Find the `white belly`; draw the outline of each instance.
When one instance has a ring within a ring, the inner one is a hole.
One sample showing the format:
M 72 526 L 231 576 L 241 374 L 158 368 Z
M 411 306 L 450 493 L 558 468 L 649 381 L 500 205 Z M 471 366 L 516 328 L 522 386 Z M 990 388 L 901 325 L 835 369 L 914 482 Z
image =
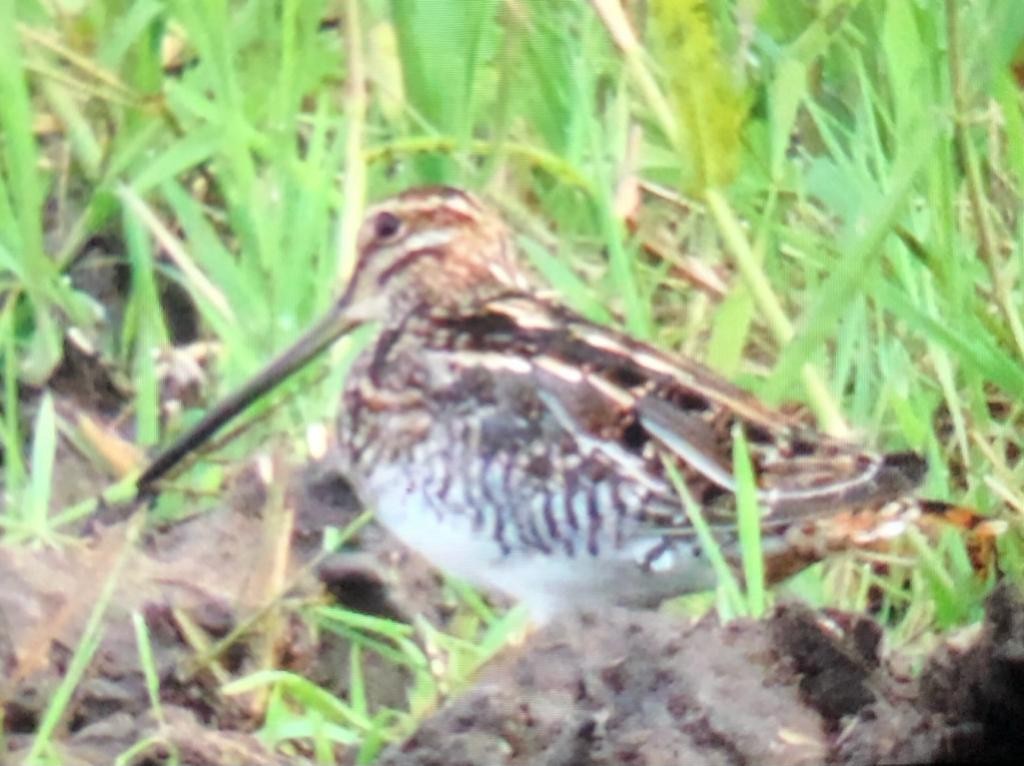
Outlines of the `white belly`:
M 714 577 L 703 558 L 694 558 L 681 550 L 670 570 L 655 573 L 636 564 L 645 549 L 640 543 L 617 550 L 604 549 L 599 556 L 581 550 L 571 557 L 559 549 L 548 553 L 535 549 L 514 549 L 505 554 L 490 533 L 487 522 L 475 528 L 472 515 L 458 508 L 440 506 L 428 483 L 421 485 L 414 471 L 378 468 L 361 489 L 365 500 L 372 505 L 380 522 L 395 536 L 443 572 L 479 586 L 500 591 L 524 603 L 534 620 L 541 623 L 558 613 L 583 608 L 592 608 L 613 603 L 651 606 L 671 595 L 714 587 Z

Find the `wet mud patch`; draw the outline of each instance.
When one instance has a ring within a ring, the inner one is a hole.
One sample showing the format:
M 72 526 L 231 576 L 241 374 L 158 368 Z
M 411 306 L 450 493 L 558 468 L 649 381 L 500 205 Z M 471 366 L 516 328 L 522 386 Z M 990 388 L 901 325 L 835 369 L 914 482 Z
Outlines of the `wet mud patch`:
M 385 750 L 378 761 L 389 766 L 542 766 L 722 764 L 1018 763 L 1024 755 L 1019 723 L 1024 715 L 1024 605 L 1013 588 L 999 587 L 989 600 L 985 624 L 938 648 L 914 677 L 905 658 L 887 652 L 880 628 L 869 618 L 784 604 L 763 621 L 739 620 L 723 626 L 710 616 L 693 624 L 673 615 L 615 610 L 556 621 L 499 654 L 464 692 L 446 702 L 404 741 Z M 53 737 L 63 764 L 107 764 L 148 735 L 156 738 L 134 764 L 158 765 L 173 748 L 185 764 L 309 764 L 301 744 L 287 754 L 272 751 L 257 737 L 262 707 L 252 696 L 225 696 L 222 682 L 271 664 L 305 676 L 343 698 L 348 690 L 348 644 L 336 635 L 312 632 L 294 609 L 281 607 L 271 623 L 259 623 L 213 662 L 196 663 L 201 641 L 214 644 L 265 607 L 271 588 L 270 572 L 281 571 L 289 585 L 287 603 L 338 602 L 366 613 L 404 619 L 420 614 L 443 630 L 454 609 L 433 571 L 371 522 L 353 540 L 358 552 L 317 559 L 325 526 L 343 527 L 361 512 L 349 487 L 328 462 L 304 468 L 285 494 L 290 524 L 272 523 L 273 502 L 250 473 L 239 474 L 224 506 L 174 525 L 148 531 L 133 549 L 108 611 L 102 640 Z M 3 763 L 19 764 L 67 666 L 106 576 L 124 548 L 127 521 L 98 525 L 87 539 L 57 548 L 0 547 L 0 704 L 3 714 Z M 403 669 L 367 653 L 365 676 L 371 703 L 405 709 L 409 678 Z M 163 718 L 153 716 L 135 642 L 132 614 L 144 619 L 153 647 Z M 353 763 L 354 752 L 339 753 L 339 763 Z M 291 545 L 275 544 L 283 533 Z

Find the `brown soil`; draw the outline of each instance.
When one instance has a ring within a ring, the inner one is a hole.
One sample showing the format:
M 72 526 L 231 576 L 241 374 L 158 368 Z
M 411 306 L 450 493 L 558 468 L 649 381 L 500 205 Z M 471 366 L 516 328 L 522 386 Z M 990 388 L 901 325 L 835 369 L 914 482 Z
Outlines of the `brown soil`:
M 493 664 L 472 690 L 447 705 L 404 744 L 391 749 L 380 761 L 389 766 L 458 766 L 476 764 L 567 766 L 714 764 L 1020 763 L 1024 753 L 1020 718 L 1024 701 L 1024 605 L 1008 588 L 992 595 L 986 627 L 967 649 L 944 648 L 934 654 L 919 681 L 900 674 L 878 657 L 880 631 L 872 621 L 847 615 L 816 613 L 795 605 L 781 606 L 767 621 L 740 620 L 724 626 L 709 618 L 685 629 L 676 619 L 658 614 L 618 612 L 564 621 L 534 636 L 527 645 Z
M 984 627 L 937 649 L 916 678 L 905 672 L 906 658 L 882 653 L 881 630 L 869 619 L 784 604 L 764 621 L 740 620 L 723 626 L 710 616 L 692 625 L 677 617 L 649 612 L 612 611 L 557 621 L 490 662 L 470 689 L 448 702 L 405 742 L 385 750 L 379 762 L 388 766 L 585 765 L 963 763 L 1023 762 L 1024 745 L 1024 602 L 1008 587 L 999 587 L 990 599 Z M 277 504 L 249 471 L 238 478 L 226 506 L 179 524 L 146 532 L 140 544 L 126 546 L 128 522 L 109 514 L 83 543 L 48 549 L 0 546 L 0 702 L 3 714 L 3 764 L 21 762 L 112 566 L 127 555 L 99 648 L 55 735 L 63 765 L 106 764 L 140 739 L 157 731 L 138 660 L 130 614 L 142 614 L 151 634 L 164 708 L 163 743 L 140 755 L 137 764 L 159 764 L 171 743 L 187 765 L 303 764 L 301 755 L 271 753 L 252 733 L 259 724 L 260 699 L 252 695 L 225 697 L 218 685 L 273 661 L 344 695 L 347 650 L 341 639 L 311 632 L 285 604 L 214 662 L 195 666 L 197 635 L 214 642 L 271 601 L 276 583 L 289 582 L 289 603 L 328 596 L 361 610 L 398 617 L 420 613 L 442 627 L 452 612 L 433 573 L 372 524 L 358 535 L 358 554 L 335 557 L 302 574 L 317 550 L 323 524 L 342 525 L 358 511 L 352 493 L 328 463 L 306 469 Z M 402 707 L 407 679 L 401 670 L 368 656 L 368 681 L 374 702 Z M 291 547 L 273 544 L 290 528 Z

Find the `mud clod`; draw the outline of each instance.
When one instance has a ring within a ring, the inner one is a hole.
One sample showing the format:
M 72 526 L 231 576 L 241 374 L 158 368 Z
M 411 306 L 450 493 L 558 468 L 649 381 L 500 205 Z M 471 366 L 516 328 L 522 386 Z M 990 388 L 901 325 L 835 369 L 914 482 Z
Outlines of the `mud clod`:
M 832 724 L 837 724 L 842 717 L 854 714 L 876 700 L 870 682 L 878 665 L 877 651 L 881 635 L 880 628 L 870 620 L 831 612 L 817 612 L 798 605 L 786 605 L 778 609 L 771 624 L 773 638 L 783 654 L 791 658 L 800 677 L 799 686 L 805 701 Z
M 744 619 L 724 626 L 709 617 L 689 627 L 676 618 L 652 613 L 615 612 L 557 622 L 531 638 L 527 645 L 494 661 L 471 691 L 448 703 L 407 742 L 388 751 L 380 762 L 389 766 L 426 766 L 437 763 L 484 763 L 495 766 L 627 765 L 632 766 L 781 764 L 974 763 L 1020 763 L 1024 756 L 1017 716 L 1024 715 L 1024 601 L 1008 586 L 993 593 L 980 639 L 965 650 L 939 649 L 919 683 L 892 669 L 893 663 L 882 657 L 881 629 L 870 619 L 831 611 L 817 612 L 798 605 L 783 605 L 763 623 Z
M 651 613 L 612 611 L 598 619 L 583 617 L 556 622 L 530 639 L 527 645 L 498 659 L 484 673 L 476 687 L 441 710 L 408 743 L 387 753 L 380 762 L 389 766 L 424 766 L 432 762 L 451 763 L 468 750 L 491 753 L 491 759 L 477 763 L 519 765 L 544 763 L 548 766 L 632 764 L 799 764 L 822 763 L 826 750 L 820 719 L 802 703 L 796 684 L 775 677 L 775 655 L 766 632 L 753 622 L 723 627 L 708 619 L 689 628 L 677 618 Z
M 948 763 L 1021 763 L 1024 758 L 1024 669 L 1024 601 L 1018 592 L 1005 584 L 996 588 L 987 602 L 985 623 L 979 638 L 966 647 L 946 645 L 933 654 L 922 673 L 920 684 L 922 705 L 945 716 L 951 724 L 948 740 Z

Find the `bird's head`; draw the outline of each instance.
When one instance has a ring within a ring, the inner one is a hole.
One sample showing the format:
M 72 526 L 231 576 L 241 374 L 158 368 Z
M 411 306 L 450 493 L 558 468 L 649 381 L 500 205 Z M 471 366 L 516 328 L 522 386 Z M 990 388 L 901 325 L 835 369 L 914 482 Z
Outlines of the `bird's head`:
M 368 210 L 358 235 L 358 260 L 339 308 L 352 320 L 388 322 L 418 304 L 441 308 L 458 305 L 496 292 L 529 287 L 524 274 L 517 264 L 513 244 L 507 229 L 498 216 L 473 195 L 451 187 L 425 187 L 412 189 L 377 204 Z

